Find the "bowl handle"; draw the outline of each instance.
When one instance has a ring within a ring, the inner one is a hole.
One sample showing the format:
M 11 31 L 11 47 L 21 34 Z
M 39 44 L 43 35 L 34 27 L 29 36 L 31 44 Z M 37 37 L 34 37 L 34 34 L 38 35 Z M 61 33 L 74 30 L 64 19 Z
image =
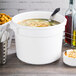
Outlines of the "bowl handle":
M 9 28 L 13 30 L 15 32 L 16 32 L 16 28 L 15 24 L 11 21 L 9 24 Z
M 10 23 L 12 22 L 10 22 L 7 27 L 6 29 L 7 33 L 8 45 L 8 47 L 9 49 L 11 44 L 12 38 L 14 34 L 13 30 L 10 28 Z

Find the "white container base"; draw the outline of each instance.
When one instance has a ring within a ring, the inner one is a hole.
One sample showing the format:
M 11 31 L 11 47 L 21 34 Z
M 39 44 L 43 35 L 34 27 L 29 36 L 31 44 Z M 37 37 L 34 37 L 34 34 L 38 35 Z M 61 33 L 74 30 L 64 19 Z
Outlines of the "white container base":
M 31 60 L 28 61 L 22 58 L 17 56 L 17 57 L 19 60 L 28 64 L 37 65 L 44 65 L 52 63 L 60 59 L 60 56 L 55 59 L 48 60 L 45 62 L 46 61 L 42 62 L 38 61 L 40 62 L 33 61 L 35 62 L 29 61 Z
M 49 19 L 51 13 L 46 11 L 34 11 L 32 12 L 27 12 L 19 14 L 13 17 L 11 24 L 11 28 L 14 30 L 15 34 L 16 46 L 16 50 L 17 56 L 21 61 L 31 64 L 39 65 L 51 63 L 59 59 L 61 55 L 62 45 L 63 33 L 65 28 L 66 20 L 64 16 L 57 14 L 56 14 L 54 18 L 55 20 L 60 22 L 60 24 L 58 25 L 53 26 L 49 27 L 34 27 L 24 26 L 17 24 L 18 22 L 23 20 L 25 19 L 38 18 Z

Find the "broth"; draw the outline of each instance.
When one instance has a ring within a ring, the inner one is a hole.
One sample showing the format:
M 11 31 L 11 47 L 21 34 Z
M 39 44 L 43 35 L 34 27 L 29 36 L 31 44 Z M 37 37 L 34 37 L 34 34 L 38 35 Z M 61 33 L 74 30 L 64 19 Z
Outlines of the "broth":
M 24 26 L 39 27 L 44 27 L 53 26 L 59 24 L 60 24 L 60 22 L 53 20 L 50 22 L 49 23 L 48 19 L 28 19 L 24 20 L 20 22 L 17 23 Z

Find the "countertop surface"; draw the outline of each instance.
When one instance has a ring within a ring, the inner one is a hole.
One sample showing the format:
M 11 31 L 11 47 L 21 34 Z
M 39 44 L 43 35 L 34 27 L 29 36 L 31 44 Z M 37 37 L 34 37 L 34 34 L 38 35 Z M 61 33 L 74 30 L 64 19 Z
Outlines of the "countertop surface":
M 0 76 L 76 76 L 76 67 L 70 67 L 64 64 L 62 59 L 62 55 L 61 58 L 59 60 L 53 63 L 45 65 L 39 65 L 41 66 L 36 65 L 32 65 L 21 62 L 16 56 L 15 51 L 15 46 L 14 42 L 13 42 L 10 49 L 8 51 L 7 63 L 4 65 L 0 65 Z M 70 49 L 70 47 L 64 47 L 63 45 L 62 51 L 67 50 L 65 49 Z

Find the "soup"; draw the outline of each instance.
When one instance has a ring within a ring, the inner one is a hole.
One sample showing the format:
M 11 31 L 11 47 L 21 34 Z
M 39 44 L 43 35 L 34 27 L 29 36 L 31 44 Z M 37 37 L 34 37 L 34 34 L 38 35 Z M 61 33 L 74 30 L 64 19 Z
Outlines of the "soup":
M 50 22 L 49 23 L 48 19 L 28 19 L 24 20 L 20 22 L 17 23 L 24 26 L 39 27 L 45 27 L 52 26 L 60 24 L 60 22 L 53 20 Z

